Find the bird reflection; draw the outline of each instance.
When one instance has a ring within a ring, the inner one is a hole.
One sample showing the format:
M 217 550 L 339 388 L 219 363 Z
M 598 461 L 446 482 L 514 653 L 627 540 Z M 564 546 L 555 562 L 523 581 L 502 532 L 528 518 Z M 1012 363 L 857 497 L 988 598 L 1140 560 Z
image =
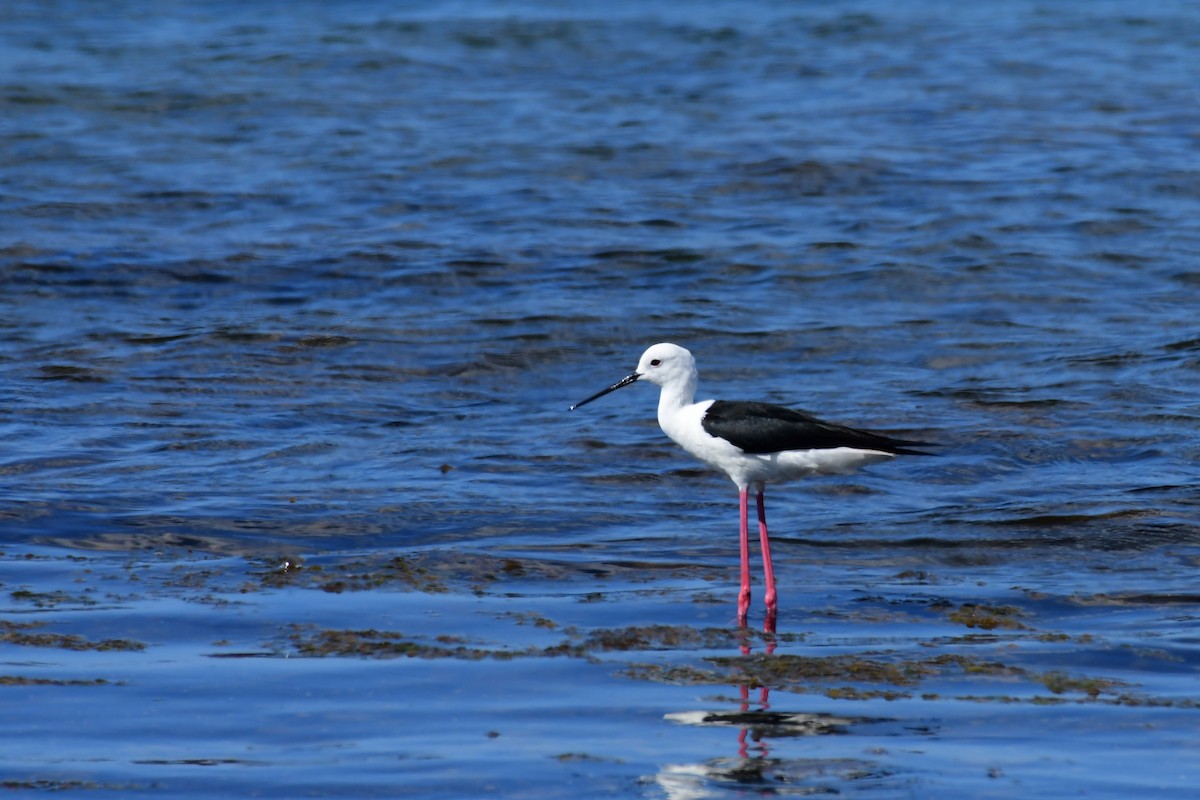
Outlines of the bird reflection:
M 751 687 L 744 683 L 738 686 L 741 700 L 740 711 L 747 722 L 740 730 L 738 739 L 739 743 L 739 758 L 747 759 L 748 747 L 747 738 L 753 728 L 753 719 L 750 715 L 750 701 Z M 769 613 L 764 624 L 765 638 L 765 651 L 768 656 L 773 654 L 777 646 L 775 635 L 775 616 Z M 767 714 L 770 708 L 770 687 L 764 683 L 759 689 L 758 707 L 756 714 Z M 740 651 L 743 657 L 750 657 L 753 648 L 748 633 L 744 629 L 741 633 Z M 755 741 L 760 743 L 761 756 L 765 758 L 770 754 L 767 744 L 761 740 L 761 736 L 755 736 Z
M 666 719 L 681 725 L 737 728 L 736 756 L 711 758 L 703 762 L 663 765 L 655 779 L 671 800 L 691 800 L 725 796 L 730 788 L 753 789 L 765 794 L 773 794 L 788 786 L 792 792 L 804 786 L 814 791 L 835 791 L 838 783 L 876 772 L 877 766 L 857 759 L 783 759 L 772 755 L 771 742 L 782 739 L 842 734 L 852 725 L 883 721 L 869 718 L 772 709 L 769 686 L 743 683 L 738 686 L 739 698 L 737 710 L 687 711 L 665 714 Z M 743 657 L 751 657 L 754 649 L 749 633 L 745 631 L 739 648 Z M 769 632 L 764 638 L 764 652 L 768 657 L 774 653 L 778 642 Z

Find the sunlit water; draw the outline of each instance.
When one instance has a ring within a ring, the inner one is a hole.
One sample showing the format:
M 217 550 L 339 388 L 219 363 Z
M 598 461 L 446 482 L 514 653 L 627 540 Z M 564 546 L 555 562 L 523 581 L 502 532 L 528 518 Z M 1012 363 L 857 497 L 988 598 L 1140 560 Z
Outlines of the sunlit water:
M 913 3 L 644 5 L 304 3 L 87 4 L 14 2 L 0 7 L 0 531 L 0 696 L 5 702 L 0 787 L 91 796 L 728 797 L 768 792 L 866 797 L 1189 796 L 1200 777 L 1197 493 L 1200 256 L 1199 15 L 1188 3 Z M 703 395 L 786 403 L 840 422 L 940 442 L 940 456 L 767 490 L 781 600 L 778 639 L 735 630 L 736 496 L 731 483 L 694 465 L 657 430 L 653 389 L 637 385 L 571 413 L 566 407 L 630 372 L 645 345 L 666 339 L 693 349 Z

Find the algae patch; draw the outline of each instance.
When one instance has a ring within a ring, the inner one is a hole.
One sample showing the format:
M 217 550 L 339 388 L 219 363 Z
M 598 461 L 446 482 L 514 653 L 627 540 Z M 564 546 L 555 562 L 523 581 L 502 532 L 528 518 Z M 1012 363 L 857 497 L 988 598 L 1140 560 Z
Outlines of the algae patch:
M 564 637 L 557 642 L 544 646 L 494 647 L 479 643 L 470 643 L 461 637 L 446 635 L 424 640 L 412 637 L 401 632 L 370 629 L 317 629 L 294 625 L 288 637 L 289 645 L 297 655 L 313 657 L 343 656 L 373 658 L 448 658 L 473 660 L 542 657 L 571 657 L 587 659 L 601 653 L 668 651 L 693 651 L 699 649 L 723 649 L 734 645 L 744 638 L 738 631 L 721 628 L 698 629 L 687 626 L 658 625 L 595 629 L 585 634 L 573 628 L 561 628 L 551 620 L 541 617 L 531 617 L 529 623 L 540 630 L 557 631 Z
M 1019 620 L 1023 613 L 1020 609 L 1013 606 L 987 606 L 968 603 L 960 606 L 947 614 L 948 619 L 969 628 L 976 628 L 989 631 L 998 629 L 1026 631 L 1031 629 Z
M 140 651 L 145 650 L 146 644 L 126 639 L 106 639 L 92 642 L 78 635 L 35 632 L 43 623 L 16 623 L 0 620 L 0 643 L 28 647 L 55 648 L 76 651 Z

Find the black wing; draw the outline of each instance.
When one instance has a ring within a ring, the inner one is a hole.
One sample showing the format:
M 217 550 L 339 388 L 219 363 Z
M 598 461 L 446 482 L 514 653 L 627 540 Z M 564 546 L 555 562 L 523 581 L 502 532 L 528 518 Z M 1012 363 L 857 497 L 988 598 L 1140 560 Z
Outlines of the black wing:
M 709 434 L 727 440 L 747 453 L 760 454 L 792 450 L 826 449 L 849 447 L 908 455 L 932 455 L 910 447 L 914 446 L 928 446 L 929 443 L 899 439 L 824 422 L 807 414 L 784 407 L 765 403 L 742 401 L 714 401 L 702 418 L 702 426 Z

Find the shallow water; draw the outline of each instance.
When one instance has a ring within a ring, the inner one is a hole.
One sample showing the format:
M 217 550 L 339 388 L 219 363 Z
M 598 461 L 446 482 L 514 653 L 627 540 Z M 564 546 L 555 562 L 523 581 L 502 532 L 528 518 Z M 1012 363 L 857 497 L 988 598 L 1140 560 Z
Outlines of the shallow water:
M 881 4 L 620 4 L 568 10 L 547 3 L 413 5 L 362 3 L 107 5 L 20 2 L 0 8 L 0 431 L 0 691 L 5 699 L 0 785 L 23 793 L 71 789 L 74 796 L 712 797 L 833 792 L 860 797 L 1189 796 L 1196 782 L 1200 533 L 1196 492 L 1200 180 L 1194 49 L 1200 18 L 1188 4 Z M 657 431 L 652 390 L 635 386 L 572 413 L 566 407 L 630 372 L 645 345 L 668 339 L 696 352 L 705 396 L 768 399 L 834 420 L 939 442 L 941 455 L 768 490 L 781 608 L 777 638 L 734 628 L 736 497 L 727 479 L 701 470 Z

